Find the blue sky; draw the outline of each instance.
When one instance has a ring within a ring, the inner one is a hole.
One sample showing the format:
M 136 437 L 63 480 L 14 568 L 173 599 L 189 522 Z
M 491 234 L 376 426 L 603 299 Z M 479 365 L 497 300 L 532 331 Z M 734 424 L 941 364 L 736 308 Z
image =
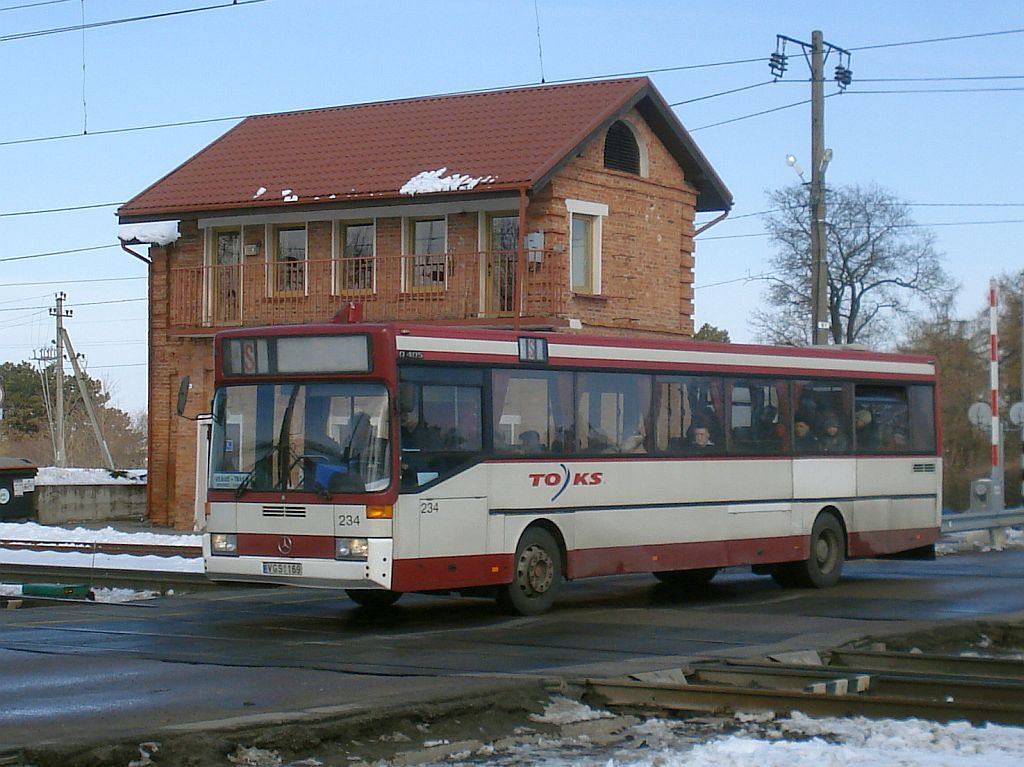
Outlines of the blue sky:
M 807 65 L 794 54 L 785 81 L 771 84 L 766 62 L 779 33 L 806 41 L 819 28 L 828 42 L 852 50 L 853 83 L 846 93 L 826 101 L 826 145 L 835 151 L 828 173 L 829 184 L 878 183 L 912 204 L 916 221 L 933 226 L 947 269 L 964 285 L 958 308 L 965 316 L 983 307 L 989 277 L 1024 266 L 1024 155 L 1019 136 L 1024 120 L 1024 34 L 1014 33 L 911 45 L 888 44 L 1024 29 L 1024 0 L 843 2 L 754 2 L 554 0 L 374 0 L 278 0 L 56 34 L 14 38 L 21 33 L 81 25 L 116 19 L 220 4 L 224 0 L 0 0 L 0 69 L 4 74 L 0 148 L 0 361 L 22 361 L 53 339 L 52 294 L 63 289 L 75 314 L 66 325 L 91 374 L 110 383 L 116 403 L 128 411 L 146 407 L 146 266 L 117 249 L 115 204 L 127 200 L 230 128 L 231 122 L 103 134 L 120 129 L 540 82 L 538 22 L 543 50 L 543 74 L 548 82 L 755 59 L 760 61 L 649 74 L 670 104 L 757 85 L 741 92 L 682 104 L 675 111 L 736 197 L 732 216 L 697 240 L 696 320 L 725 328 L 737 342 L 754 340 L 747 315 L 759 302 L 768 265 L 769 245 L 760 223 L 766 191 L 796 181 L 784 157 L 793 152 L 807 167 L 810 150 L 809 104 L 747 117 L 809 98 Z M 85 248 L 98 249 L 29 259 L 22 256 Z M 22 213 L 77 206 L 104 206 L 56 213 Z M 1005 78 L 914 82 L 908 78 Z M 933 91 L 929 93 L 867 93 L 880 90 Z M 25 142 L 70 133 L 72 138 Z

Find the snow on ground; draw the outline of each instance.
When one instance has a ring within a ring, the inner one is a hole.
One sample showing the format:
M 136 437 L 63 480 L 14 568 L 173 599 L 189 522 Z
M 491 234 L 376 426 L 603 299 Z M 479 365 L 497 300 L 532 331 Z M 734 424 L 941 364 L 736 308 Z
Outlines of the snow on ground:
M 123 603 L 151 599 L 161 596 L 159 592 L 151 590 L 141 590 L 122 588 L 108 588 L 104 587 L 92 589 L 96 602 L 103 603 Z M 21 584 L 8 584 L 0 583 L 0 596 L 19 597 L 23 595 Z M 168 595 L 174 593 L 169 591 Z
M 145 485 L 147 480 L 147 469 L 133 469 L 111 473 L 108 469 L 96 468 L 73 468 L 39 467 L 34 483 L 38 486 L 67 485 L 101 485 L 120 484 Z
M 528 764 L 532 767 L 787 767 L 810 765 L 873 767 L 1014 767 L 1024 764 L 1024 728 L 990 725 L 975 727 L 966 722 L 940 723 L 922 720 L 867 719 L 862 717 L 813 719 L 798 712 L 778 720 L 769 712 L 711 721 L 706 718 L 669 720 L 647 719 L 621 733 L 618 743 L 602 746 L 588 738 L 571 735 L 539 739 L 526 739 L 510 747 L 495 743 L 485 745 L 473 753 L 445 762 L 450 765 L 508 766 Z
M 202 546 L 202 535 L 182 533 L 163 533 L 122 531 L 110 526 L 100 529 L 72 528 L 44 525 L 31 522 L 0 522 L 0 540 L 14 540 L 51 542 L 74 542 L 132 544 L 151 546 Z
M 938 556 L 963 552 L 980 552 L 1024 549 L 1024 528 L 1015 528 L 1002 528 L 991 531 L 985 530 L 943 534 L 935 548 Z
M 88 551 L 35 551 L 0 547 L 0 564 L 120 570 L 138 570 L 150 572 L 179 572 L 200 573 L 204 572 L 202 557 L 196 557 L 114 554 L 93 553 Z M 107 543 L 143 545 L 156 549 L 162 546 L 183 546 L 202 547 L 201 535 L 145 532 L 127 532 L 108 527 L 98 530 L 40 525 L 32 522 L 2 522 L 0 526 L 0 540 L 32 541 L 62 543 Z

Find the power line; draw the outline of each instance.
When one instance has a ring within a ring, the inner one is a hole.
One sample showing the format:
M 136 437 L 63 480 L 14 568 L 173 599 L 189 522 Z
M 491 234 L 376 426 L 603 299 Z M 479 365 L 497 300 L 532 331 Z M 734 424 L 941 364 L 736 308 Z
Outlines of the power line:
M 0 218 L 52 213 L 61 212 L 66 212 L 107 207 L 115 207 L 124 203 L 119 202 L 113 203 L 91 204 L 84 205 L 45 209 L 32 210 L 0 213 Z
M 971 39 L 983 38 L 1014 34 L 1018 34 L 1024 32 L 1024 28 L 1013 29 L 964 35 L 888 43 L 849 48 L 853 51 L 876 50 L 878 49 L 908 46 Z
M 100 301 L 70 303 L 64 304 L 68 307 L 78 307 L 119 304 L 133 302 L 148 301 L 146 297 L 137 298 L 119 299 Z M 52 307 L 46 306 L 35 306 L 31 307 L 0 308 L 0 312 L 26 311 L 41 310 L 48 310 Z
M 71 0 L 41 0 L 39 1 L 15 6 L 1 7 L 0 12 L 26 9 L 31 8 L 48 5 L 59 4 L 73 1 Z
M 770 80 L 755 84 L 727 90 L 712 94 L 669 104 L 670 108 L 693 103 L 749 90 L 767 85 L 773 84 L 776 81 Z
M 33 259 L 53 256 L 70 254 L 98 250 L 106 248 L 117 247 L 117 245 L 111 244 L 103 245 L 57 251 L 27 255 L 10 257 L 0 258 L 0 262 L 8 262 Z
M 23 144 L 35 143 L 92 136 L 109 135 L 167 128 L 180 127 L 245 119 L 248 115 L 201 119 L 186 121 L 94 131 L 86 133 L 59 134 L 48 136 L 12 140 L 0 142 L 0 146 L 11 146 Z
M 692 133 L 714 127 L 718 127 L 724 125 L 788 109 L 810 103 L 810 99 L 803 100 L 778 107 L 757 112 L 730 119 L 709 124 L 689 129 L 689 132 Z
M 219 4 L 167 12 L 88 23 L 84 23 L 70 26 L 46 29 L 0 36 L 0 43 L 70 32 L 111 26 L 150 20 L 173 17 L 189 14 L 265 2 L 269 0 L 232 0 L 234 1 Z
M 68 279 L 11 283 L 0 283 L 0 288 L 47 285 L 52 285 L 81 284 L 85 283 L 125 281 L 134 280 L 147 280 L 148 276 L 139 276 L 135 277 L 117 277 L 101 278 L 79 279 Z
M 850 90 L 847 92 L 856 95 L 926 94 L 933 93 L 973 93 L 996 92 L 1015 92 L 1024 90 L 1024 87 L 994 87 L 990 88 L 943 88 L 921 89 L 854 90 Z

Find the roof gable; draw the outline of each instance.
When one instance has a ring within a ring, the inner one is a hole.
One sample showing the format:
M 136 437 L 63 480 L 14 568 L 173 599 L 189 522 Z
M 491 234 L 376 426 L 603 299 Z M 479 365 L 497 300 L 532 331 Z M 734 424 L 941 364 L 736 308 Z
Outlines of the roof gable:
M 698 191 L 698 210 L 723 210 L 731 206 L 730 194 L 647 77 L 422 98 L 250 117 L 122 206 L 118 212 L 123 222 L 218 211 L 407 199 L 414 194 L 493 193 L 539 188 L 582 147 L 635 105 L 676 158 Z

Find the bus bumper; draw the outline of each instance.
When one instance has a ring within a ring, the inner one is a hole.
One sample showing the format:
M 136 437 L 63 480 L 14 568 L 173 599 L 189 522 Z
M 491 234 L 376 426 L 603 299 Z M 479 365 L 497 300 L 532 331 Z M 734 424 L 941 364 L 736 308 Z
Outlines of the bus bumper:
M 393 540 L 389 538 L 369 538 L 366 560 L 351 561 L 322 558 L 260 555 L 213 555 L 209 546 L 209 536 L 204 537 L 204 560 L 207 577 L 216 582 L 235 582 L 260 583 L 325 588 L 391 589 Z

